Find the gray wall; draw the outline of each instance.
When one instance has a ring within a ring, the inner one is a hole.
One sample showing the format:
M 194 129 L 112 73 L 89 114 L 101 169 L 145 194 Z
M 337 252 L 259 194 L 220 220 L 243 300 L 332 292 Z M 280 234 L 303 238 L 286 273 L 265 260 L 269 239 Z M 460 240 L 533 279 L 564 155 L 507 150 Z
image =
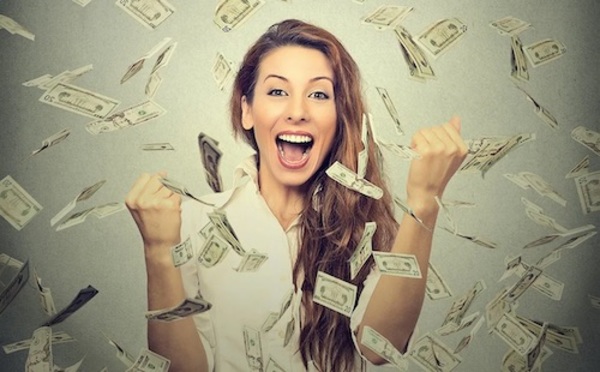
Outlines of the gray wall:
M 285 18 L 300 18 L 328 28 L 342 40 L 362 68 L 366 96 L 380 136 L 406 145 L 418 128 L 443 122 L 453 114 L 462 116 L 464 137 L 507 136 L 525 132 L 536 132 L 537 140 L 520 147 L 499 162 L 483 178 L 477 174 L 457 174 L 444 196 L 476 203 L 476 207 L 453 210 L 461 232 L 484 237 L 499 244 L 496 250 L 485 249 L 440 230 L 436 231 L 432 261 L 458 298 L 481 278 L 488 286 L 469 311 L 485 311 L 485 304 L 503 287 L 516 282 L 516 276 L 497 284 L 504 270 L 504 258 L 522 253 L 525 261 L 532 263 L 552 249 L 553 243 L 523 252 L 523 245 L 551 231 L 528 220 L 520 199 L 524 195 L 567 228 L 598 222 L 599 212 L 583 215 L 574 183 L 564 175 L 587 154 L 591 159 L 590 170 L 600 170 L 598 156 L 570 138 L 571 130 L 580 125 L 599 130 L 597 21 L 600 7 L 595 0 L 399 1 L 366 0 L 364 5 L 348 0 L 270 0 L 240 28 L 225 34 L 212 23 L 216 1 L 171 0 L 177 12 L 155 30 L 146 29 L 110 1 L 94 0 L 84 8 L 68 0 L 1 0 L 0 13 L 16 20 L 35 34 L 35 42 L 0 29 L 0 118 L 1 178 L 10 175 L 44 207 L 21 232 L 0 220 L 1 251 L 35 266 L 45 285 L 51 288 L 57 308 L 67 305 L 79 290 L 91 284 L 100 292 L 89 304 L 53 330 L 64 330 L 78 341 L 53 347 L 56 364 L 67 367 L 86 355 L 82 370 L 97 371 L 106 365 L 111 371 L 124 369 L 103 333 L 135 355 L 145 344 L 145 274 L 140 237 L 127 211 L 100 220 L 90 216 L 85 223 L 57 232 L 48 221 L 85 187 L 105 178 L 108 182 L 90 199 L 78 205 L 74 211 L 122 199 L 139 173 L 164 169 L 198 195 L 208 193 L 195 137 L 201 130 L 217 139 L 224 154 L 220 168 L 226 187 L 231 185 L 231 170 L 251 151 L 233 140 L 228 125 L 227 104 L 230 88 L 220 91 L 210 73 L 217 51 L 237 65 L 248 46 L 271 24 Z M 42 90 L 21 86 L 26 81 L 46 73 L 55 74 L 92 63 L 94 69 L 73 83 L 122 101 L 117 111 L 144 100 L 144 86 L 155 57 L 147 61 L 145 69 L 123 86 L 118 83 L 127 66 L 166 36 L 179 43 L 169 65 L 161 70 L 163 82 L 154 100 L 169 111 L 165 116 L 140 126 L 92 137 L 84 128 L 91 119 L 38 102 Z M 560 325 L 578 327 L 583 339 L 578 355 L 557 350 L 543 366 L 544 371 L 585 371 L 600 365 L 600 311 L 591 307 L 587 294 L 600 296 L 598 266 L 598 234 L 547 268 L 546 273 L 566 284 L 561 301 L 554 301 L 531 289 L 519 301 L 518 314 Z M 381 4 L 413 5 L 415 9 L 402 23 L 415 35 L 440 18 L 459 17 L 469 28 L 464 38 L 432 63 L 438 78 L 424 83 L 412 81 L 392 31 L 380 32 L 361 24 L 359 19 Z M 549 37 L 564 43 L 569 51 L 562 58 L 530 71 L 530 81 L 521 85 L 557 118 L 560 128 L 553 130 L 544 124 L 510 78 L 510 39 L 488 26 L 491 21 L 511 15 L 529 22 L 534 26 L 520 35 L 525 45 Z M 35 288 L 28 284 L 0 316 L 0 345 L 27 338 L 45 319 Z M 458 371 L 499 370 L 507 345 L 495 335 L 488 334 L 484 326 L 462 356 Z M 529 171 L 542 175 L 567 201 L 566 207 L 512 184 L 502 174 Z M 422 334 L 439 328 L 454 298 L 435 301 L 426 299 L 419 325 Z M 394 193 L 403 197 L 407 163 L 387 154 L 385 163 Z M 398 137 L 375 87 L 387 87 L 405 126 L 406 136 Z M 65 128 L 72 130 L 69 139 L 29 159 L 25 159 L 47 137 Z M 0 351 L 0 371 L 22 370 L 27 355 L 25 351 L 8 355 Z M 144 153 L 138 146 L 153 142 L 170 142 L 177 151 Z M 453 348 L 465 332 L 441 338 Z

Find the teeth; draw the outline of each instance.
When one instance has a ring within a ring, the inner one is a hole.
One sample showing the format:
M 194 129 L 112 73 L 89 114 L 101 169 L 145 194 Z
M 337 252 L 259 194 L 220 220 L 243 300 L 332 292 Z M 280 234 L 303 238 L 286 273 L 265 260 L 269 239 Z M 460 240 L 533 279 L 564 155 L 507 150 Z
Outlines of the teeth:
M 296 143 L 307 143 L 312 142 L 312 138 L 308 136 L 304 135 L 283 134 L 278 136 L 279 139 L 287 142 Z

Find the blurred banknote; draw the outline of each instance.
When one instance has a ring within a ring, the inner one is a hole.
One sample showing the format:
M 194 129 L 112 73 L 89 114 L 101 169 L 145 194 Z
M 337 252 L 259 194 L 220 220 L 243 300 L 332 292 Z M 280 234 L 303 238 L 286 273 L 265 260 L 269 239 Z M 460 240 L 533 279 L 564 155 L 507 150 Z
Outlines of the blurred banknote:
M 410 358 L 413 361 L 427 372 L 447 372 L 456 368 L 462 361 L 462 359 L 440 340 L 428 334 L 426 334 L 414 343 L 413 349 L 410 353 Z
M 579 176 L 574 179 L 579 197 L 582 210 L 584 214 L 600 211 L 600 170 L 595 172 L 586 174 Z
M 472 341 L 478 331 L 485 320 L 483 316 L 479 317 L 478 318 L 478 319 L 474 326 L 471 329 L 471 330 L 468 335 L 464 336 L 458 343 L 456 347 L 455 346 L 454 354 L 457 354 L 469 345 Z
M 421 156 L 413 149 L 406 145 L 402 145 L 378 140 L 378 144 L 387 149 L 394 154 L 398 156 L 403 159 L 408 160 L 417 159 Z
M 389 96 L 387 89 L 380 87 L 376 87 L 377 91 L 379 95 L 383 101 L 389 114 L 392 119 L 395 128 L 397 133 L 401 135 L 404 134 L 400 120 L 399 115 L 393 103 L 393 102 Z
M 167 322 L 173 321 L 204 312 L 210 310 L 212 306 L 210 303 L 200 298 L 196 298 L 192 299 L 186 299 L 180 304 L 172 308 L 150 311 L 146 312 L 145 317 L 150 320 L 157 320 Z
M 453 295 L 448 285 L 438 272 L 436 268 L 430 262 L 428 267 L 428 271 L 426 287 L 426 293 L 428 297 L 432 300 L 437 300 L 445 298 L 452 297 Z
M 9 256 L 1 252 L 0 257 L 0 315 L 4 310 L 13 300 L 25 284 L 29 279 L 29 262 L 28 260 L 24 263 Z
M 418 223 L 424 228 L 429 231 L 432 231 L 432 229 L 424 224 L 422 220 L 415 213 L 409 205 L 403 200 L 398 197 L 394 197 L 394 201 L 395 205 L 399 207 L 402 211 L 412 217 Z
M 372 239 L 377 227 L 376 223 L 373 221 L 369 222 L 366 222 L 364 230 L 358 245 L 349 260 L 350 270 L 350 278 L 353 280 L 364 265 L 368 259 L 372 252 Z
M 113 202 L 97 206 L 72 214 L 57 226 L 56 231 L 60 231 L 74 226 L 82 223 L 86 220 L 88 216 L 93 215 L 99 218 L 103 218 L 126 209 L 125 204 L 121 202 Z
M 11 18 L 4 15 L 0 14 L 0 29 L 6 29 L 9 33 L 13 34 L 17 34 L 22 36 L 32 41 L 35 39 L 35 35 L 29 31 L 24 27 Z
M 562 233 L 567 231 L 568 229 L 557 223 L 553 218 L 548 216 L 544 214 L 542 208 L 530 201 L 524 197 L 520 198 L 525 207 L 525 213 L 531 220 L 540 225 L 549 227 L 557 231 Z
M 41 326 L 47 326 L 49 327 L 62 322 L 82 307 L 95 296 L 99 291 L 89 284 L 88 287 L 81 289 L 74 299 L 71 302 L 71 303 L 64 308 L 46 322 Z
M 243 335 L 246 357 L 250 371 L 263 371 L 264 366 L 263 351 L 261 340 L 261 336 L 260 332 L 248 326 L 243 326 Z
M 93 70 L 93 64 L 89 64 L 78 68 L 74 70 L 66 70 L 62 72 L 55 76 L 52 76 L 48 79 L 43 79 L 43 76 L 25 83 L 22 85 L 31 86 L 37 86 L 38 88 L 46 91 L 54 87 L 60 83 L 70 84 L 71 83 L 81 76 Z M 37 85 L 33 84 L 37 83 Z
M 392 28 L 408 15 L 413 9 L 414 7 L 390 5 L 382 5 L 367 15 L 361 18 L 362 23 L 374 26 L 378 30 L 386 30 Z
M 565 176 L 565 178 L 574 178 L 581 175 L 589 173 L 589 168 L 590 162 L 589 155 L 586 155 L 583 159 L 574 166 Z
M 217 5 L 213 19 L 214 23 L 224 32 L 228 32 L 238 27 L 260 8 L 265 2 L 265 0 L 221 0 Z
M 542 270 L 534 266 L 529 266 L 522 274 L 519 280 L 510 287 L 507 291 L 502 298 L 505 302 L 513 303 L 530 287 L 531 287 L 538 277 L 542 274 Z
M 484 138 L 481 142 L 477 144 L 477 150 L 473 153 L 472 157 L 465 162 L 460 169 L 461 172 L 467 172 L 480 171 L 483 176 L 495 164 L 509 152 L 520 145 L 536 139 L 535 133 L 522 133 L 511 137 L 503 138 Z
M 58 132 L 47 138 L 42 141 L 42 146 L 38 149 L 34 150 L 31 154 L 30 157 L 35 155 L 46 149 L 55 145 L 65 140 L 70 134 L 71 133 L 69 129 L 63 129 L 62 131 Z
M 507 178 L 523 188 L 531 188 L 537 192 L 540 196 L 547 197 L 553 200 L 562 206 L 566 206 L 567 201 L 546 181 L 540 176 L 534 173 L 525 171 L 514 174 L 504 174 Z
M 408 371 L 408 361 L 393 345 L 389 340 L 369 326 L 364 326 L 362 330 L 362 335 L 360 343 L 365 346 L 378 355 L 394 365 L 399 371 Z
M 216 231 L 231 247 L 239 256 L 244 257 L 246 254 L 246 250 L 242 246 L 232 226 L 229 222 L 226 215 L 223 211 L 214 210 L 214 211 L 208 214 L 209 219 L 215 227 Z
M 73 210 L 78 202 L 84 201 L 92 197 L 106 182 L 106 180 L 101 180 L 92 185 L 85 188 L 68 204 L 51 219 L 51 226 L 53 226 L 71 211 Z
M 32 218 L 42 210 L 42 206 L 30 195 L 10 176 L 7 176 L 0 181 L 0 215 L 14 227 L 18 230 L 21 230 L 24 226 L 30 222 Z
M 25 372 L 46 372 L 53 371 L 54 364 L 53 361 L 52 345 L 51 341 L 52 337 L 52 329 L 48 326 L 43 326 L 33 331 L 33 340 L 30 346 L 28 356 L 25 365 Z
M 234 268 L 235 271 L 240 272 L 253 272 L 257 271 L 268 258 L 268 255 L 261 253 L 254 249 L 252 249 L 245 253 L 237 267 Z
M 357 174 L 340 163 L 337 161 L 326 170 L 327 175 L 342 185 L 350 189 L 358 192 L 366 196 L 376 199 L 380 199 L 383 195 L 383 190 L 365 179 L 359 178 Z
M 594 296 L 590 294 L 588 294 L 588 297 L 590 301 L 592 307 L 600 310 L 600 297 L 598 296 Z
M 435 74 L 424 53 L 415 41 L 410 33 L 404 27 L 397 25 L 394 29 L 395 34 L 406 62 L 409 68 L 409 73 L 411 77 L 417 80 L 424 81 L 424 79 L 430 79 L 435 78 Z
M 326 273 L 319 271 L 317 275 L 313 297 L 313 301 L 319 304 L 344 315 L 350 317 L 354 308 L 357 292 L 357 287 L 340 279 Z
M 234 76 L 233 68 L 230 61 L 227 60 L 221 53 L 217 53 L 216 59 L 214 64 L 212 68 L 212 73 L 213 77 L 217 84 L 219 89 L 223 90 L 227 81 Z
M 112 346 L 117 350 L 117 354 L 116 355 L 119 360 L 128 368 L 132 366 L 134 362 L 134 357 L 128 352 L 119 344 L 111 339 L 103 333 L 104 337 L 107 339 L 108 343 Z
M 490 26 L 496 29 L 502 35 L 514 36 L 531 27 L 531 24 L 512 16 L 509 16 L 496 20 L 490 23 Z
M 595 229 L 595 225 L 589 224 L 580 227 L 568 230 L 564 232 L 560 232 L 546 235 L 531 242 L 527 244 L 523 247 L 525 249 L 535 247 L 549 243 L 559 238 L 575 236 L 580 236 L 584 233 L 586 233 L 591 230 Z
M 162 79 L 159 74 L 159 70 L 167 66 L 178 44 L 176 41 L 162 51 L 158 56 L 153 67 L 145 88 L 145 93 L 148 98 L 151 99 L 154 97 L 158 89 L 162 82 Z
M 440 328 L 440 333 L 446 328 L 455 328 L 460 326 L 465 315 L 476 297 L 487 288 L 485 282 L 482 280 L 477 281 L 473 287 L 453 302 Z
M 120 102 L 116 100 L 85 89 L 72 85 L 64 83 L 58 83 L 53 87 L 46 91 L 38 101 L 72 112 L 96 119 L 104 118 L 118 106 Z
M 146 151 L 172 151 L 176 149 L 169 143 L 149 143 L 147 144 L 143 144 L 140 146 L 141 150 Z
M 440 20 L 432 24 L 423 31 L 417 38 L 421 45 L 425 47 L 432 56 L 436 58 L 447 50 L 459 40 L 460 40 L 467 30 L 467 26 L 457 18 L 450 18 Z
M 32 337 L 28 339 L 3 345 L 4 353 L 9 354 L 18 351 L 29 349 L 31 347 L 31 343 L 34 341 Z M 57 331 L 52 333 L 51 340 L 51 344 L 57 344 L 75 341 L 74 338 L 63 331 Z
M 522 42 L 518 36 L 512 36 L 511 39 L 511 77 L 519 81 L 529 81 L 529 72 L 527 60 L 523 51 L 523 46 Z
M 50 288 L 42 286 L 42 281 L 34 267 L 33 273 L 34 271 L 34 277 L 40 298 L 40 303 L 41 301 L 42 308 L 47 315 L 53 315 L 57 313 L 54 302 L 51 292 Z
M 558 128 L 558 122 L 556 118 L 544 107 L 538 103 L 535 99 L 522 88 L 518 87 L 526 96 L 526 97 L 534 106 L 534 111 L 537 116 L 545 123 L 551 128 L 554 129 Z
M 188 238 L 171 248 L 171 253 L 173 261 L 175 267 L 179 267 L 187 262 L 192 259 L 193 255 L 193 250 L 191 240 L 188 236 Z
M 90 0 L 71 0 L 75 3 L 83 7 L 84 7 L 92 1 Z
M 222 261 L 226 256 L 229 251 L 230 245 L 223 237 L 218 234 L 214 233 L 208 236 L 203 245 L 200 249 L 198 260 L 201 264 L 207 267 L 212 267 Z
M 588 128 L 583 126 L 579 126 L 572 130 L 571 135 L 572 138 L 595 153 L 596 155 L 600 156 L 600 133 Z
M 125 73 L 120 81 L 121 85 L 137 74 L 143 67 L 146 60 L 150 58 L 171 41 L 171 37 L 166 37 L 158 43 L 151 49 L 145 54 L 129 65 Z
M 408 254 L 374 251 L 372 254 L 379 270 L 382 274 L 415 278 L 422 278 L 422 276 L 416 256 L 412 254 Z
M 176 181 L 169 178 L 162 178 L 160 181 L 165 187 L 176 193 L 180 195 L 189 197 L 199 202 L 204 204 L 211 205 L 196 197 L 192 194 L 188 190 L 184 185 Z
M 126 372 L 167 372 L 169 368 L 170 364 L 170 360 L 143 347 L 134 363 Z
M 220 173 L 219 172 L 219 164 L 222 153 L 218 146 L 219 142 L 202 132 L 200 132 L 198 136 L 198 144 L 205 172 L 206 181 L 214 192 L 219 192 L 223 191 L 223 185 Z
M 151 30 L 156 28 L 175 12 L 175 7 L 165 0 L 117 0 L 115 4 L 122 9 L 133 18 L 141 24 Z
M 557 59 L 566 53 L 566 47 L 560 42 L 555 40 L 549 39 L 545 39 L 538 42 L 525 46 L 524 49 L 526 55 L 534 68 Z
M 521 356 L 525 356 L 526 355 L 535 348 L 537 339 L 536 336 L 529 331 L 513 316 L 505 313 L 494 328 L 494 333 L 500 337 L 504 341 Z
M 166 110 L 154 102 L 152 101 L 146 101 L 114 114 L 106 118 L 88 123 L 85 130 L 94 135 L 118 130 L 139 125 L 159 117 L 165 114 Z

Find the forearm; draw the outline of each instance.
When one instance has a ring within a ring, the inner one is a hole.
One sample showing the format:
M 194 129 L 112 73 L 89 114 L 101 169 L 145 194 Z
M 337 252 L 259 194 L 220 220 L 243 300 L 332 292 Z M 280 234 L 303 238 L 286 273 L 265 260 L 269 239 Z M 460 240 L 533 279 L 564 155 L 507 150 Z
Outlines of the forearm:
M 170 371 L 207 371 L 208 367 L 205 351 L 192 318 L 188 317 L 170 322 L 163 322 L 152 320 L 148 321 L 148 345 L 149 349 L 167 358 L 171 361 Z M 170 255 L 161 257 L 146 254 L 147 282 L 148 310 L 157 310 L 176 306 L 182 302 L 186 297 L 180 270 L 174 266 Z
M 365 312 L 358 334 L 359 341 L 362 334 L 362 327 L 366 325 L 376 330 L 390 341 L 396 349 L 403 352 L 418 320 L 424 298 L 428 266 L 431 250 L 433 233 L 421 225 L 411 217 L 405 214 L 399 229 L 391 252 L 397 253 L 414 254 L 417 260 L 422 274 L 420 279 L 387 275 L 382 275 L 375 289 Z M 433 230 L 437 219 L 438 207 L 433 199 L 433 203 L 429 202 L 411 206 L 422 222 Z M 360 345 L 361 349 L 366 358 L 377 365 L 386 362 L 364 346 Z

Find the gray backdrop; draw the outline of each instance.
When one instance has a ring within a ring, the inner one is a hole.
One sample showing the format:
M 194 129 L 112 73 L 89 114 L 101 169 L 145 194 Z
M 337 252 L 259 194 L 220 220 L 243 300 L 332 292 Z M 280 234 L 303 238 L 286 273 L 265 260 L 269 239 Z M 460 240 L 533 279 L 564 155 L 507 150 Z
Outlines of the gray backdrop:
M 572 129 L 581 125 L 599 131 L 597 22 L 600 6 L 595 0 L 401 1 L 366 0 L 363 5 L 351 0 L 270 0 L 239 28 L 225 34 L 212 23 L 216 1 L 171 0 L 177 12 L 153 31 L 145 28 L 111 1 L 94 0 L 84 8 L 69 0 L 1 0 L 0 13 L 9 16 L 35 34 L 35 42 L 0 29 L 0 111 L 2 160 L 0 178 L 10 175 L 44 207 L 20 232 L 4 220 L 0 221 L 1 252 L 31 264 L 52 292 L 57 309 L 66 306 L 80 289 L 92 284 L 100 293 L 74 315 L 52 329 L 66 331 L 78 341 L 53 347 L 56 365 L 69 366 L 85 356 L 82 371 L 125 370 L 103 333 L 136 356 L 145 343 L 145 273 L 140 236 L 126 210 L 100 220 L 91 216 L 82 224 L 57 232 L 48 221 L 86 187 L 104 179 L 108 182 L 90 199 L 79 204 L 73 212 L 114 201 L 120 202 L 139 173 L 166 170 L 198 196 L 209 192 L 195 138 L 201 130 L 218 140 L 222 151 L 221 172 L 226 187 L 232 186 L 231 171 L 251 149 L 235 142 L 229 129 L 227 108 L 230 86 L 220 91 L 210 72 L 219 51 L 237 66 L 248 46 L 272 23 L 287 18 L 298 18 L 324 26 L 340 38 L 355 58 L 363 73 L 364 89 L 379 137 L 407 145 L 417 128 L 443 122 L 455 113 L 462 117 L 464 138 L 536 133 L 537 139 L 512 151 L 483 177 L 476 173 L 457 174 L 444 197 L 476 203 L 474 207 L 451 209 L 461 232 L 486 238 L 498 244 L 496 250 L 486 249 L 437 229 L 431 259 L 455 296 L 437 301 L 426 299 L 419 323 L 421 334 L 438 329 L 453 301 L 482 279 L 488 286 L 468 311 L 485 313 L 485 306 L 500 289 L 517 281 L 515 275 L 500 283 L 505 257 L 523 254 L 524 261 L 532 264 L 558 244 L 553 243 L 523 251 L 523 245 L 552 231 L 529 220 L 520 199 L 525 196 L 568 229 L 599 221 L 599 212 L 583 215 L 574 182 L 564 175 L 588 154 L 591 172 L 599 169 L 598 156 L 569 137 Z M 47 73 L 54 75 L 92 63 L 94 68 L 73 83 L 121 101 L 118 111 L 145 100 L 144 88 L 154 56 L 140 73 L 121 86 L 118 82 L 128 66 L 166 36 L 179 43 L 169 64 L 160 72 L 164 82 L 153 99 L 168 111 L 164 116 L 139 126 L 95 136 L 84 130 L 90 119 L 37 101 L 44 91 L 25 87 L 21 83 Z M 517 314 L 559 325 L 578 327 L 583 340 L 577 355 L 558 350 L 542 365 L 545 371 L 586 371 L 600 365 L 600 310 L 592 308 L 587 294 L 600 296 L 597 235 L 549 266 L 544 272 L 565 284 L 561 301 L 555 301 L 531 289 L 518 300 Z M 414 10 L 402 23 L 414 36 L 440 18 L 459 17 L 469 28 L 463 38 L 437 59 L 429 58 L 438 78 L 424 83 L 411 80 L 393 31 L 378 31 L 359 20 L 383 3 L 414 6 Z M 531 23 L 533 27 L 520 35 L 524 45 L 552 37 L 567 45 L 565 56 L 530 71 L 530 81 L 519 84 L 556 117 L 560 127 L 553 130 L 534 114 L 534 107 L 510 79 L 510 39 L 489 26 L 489 22 L 512 15 Z M 0 345 L 27 338 L 45 319 L 32 279 L 0 316 Z M 499 370 L 507 345 L 483 326 L 473 343 L 461 352 L 460 371 Z M 567 201 L 566 207 L 510 182 L 503 173 L 534 172 L 550 183 Z M 394 193 L 403 198 L 407 163 L 385 151 L 387 174 Z M 399 137 L 375 87 L 387 88 L 407 133 Z M 72 133 L 65 141 L 27 160 L 28 154 L 41 146 L 42 140 L 67 127 Z M 22 370 L 28 351 L 7 355 L 0 351 L 0 370 Z M 176 151 L 145 152 L 140 144 L 169 141 Z M 439 338 L 452 348 L 467 331 Z

